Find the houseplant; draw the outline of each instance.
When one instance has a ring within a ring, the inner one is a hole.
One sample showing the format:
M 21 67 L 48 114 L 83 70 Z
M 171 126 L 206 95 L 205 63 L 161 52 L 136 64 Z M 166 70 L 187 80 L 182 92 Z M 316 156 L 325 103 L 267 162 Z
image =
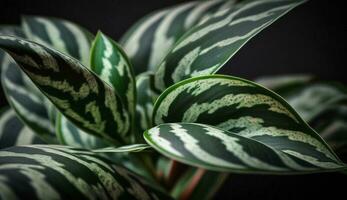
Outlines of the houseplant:
M 296 174 L 344 170 L 344 165 L 330 148 L 305 121 L 317 121 L 320 132 L 327 129 L 330 136 L 340 132 L 328 128 L 344 117 L 344 89 L 337 86 L 323 83 L 311 83 L 310 77 L 286 77 L 258 81 L 288 99 L 291 106 L 276 94 L 252 82 L 235 77 L 214 75 L 247 41 L 278 18 L 302 2 L 298 1 L 256 1 L 236 3 L 232 1 L 215 1 L 190 3 L 152 14 L 139 22 L 125 35 L 119 45 L 100 32 L 96 37 L 74 24 L 63 20 L 38 17 L 23 17 L 22 28 L 6 27 L 5 31 L 12 31 L 17 37 L 2 36 L 0 44 L 10 54 L 25 73 L 21 72 L 14 62 L 6 55 L 2 72 L 2 83 L 12 110 L 5 111 L 3 121 L 19 124 L 7 130 L 1 133 L 18 133 L 18 139 L 38 136 L 48 144 L 63 144 L 78 148 L 51 145 L 41 146 L 13 147 L 2 151 L 3 165 L 2 191 L 7 195 L 30 195 L 43 198 L 68 197 L 112 198 L 133 196 L 139 198 L 151 197 L 155 194 L 164 199 L 162 190 L 143 183 L 120 165 L 146 178 L 154 186 L 156 182 L 164 183 L 167 191 L 177 198 L 190 198 L 211 197 L 228 175 L 224 172 L 242 173 Z M 322 94 L 321 101 L 307 103 L 307 93 L 315 93 Z M 199 168 L 189 167 L 176 161 L 169 161 L 152 150 L 145 142 L 149 143 L 154 149 L 170 158 Z M 328 119 L 323 116 L 332 111 L 336 119 Z M 322 102 L 326 103 L 319 109 L 314 109 Z M 28 187 L 17 187 L 17 183 Z M 14 110 L 18 115 L 20 122 L 14 114 Z M 145 141 L 141 135 L 145 131 Z M 133 151 L 138 153 L 123 153 Z

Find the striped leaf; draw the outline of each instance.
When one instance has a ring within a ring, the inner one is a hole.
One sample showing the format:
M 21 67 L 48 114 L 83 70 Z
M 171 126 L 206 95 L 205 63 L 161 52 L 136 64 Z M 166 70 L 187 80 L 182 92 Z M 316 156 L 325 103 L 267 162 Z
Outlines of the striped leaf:
M 341 152 L 347 150 L 347 122 L 346 95 L 347 93 L 345 87 L 339 84 L 334 84 L 325 82 L 313 81 L 307 76 L 301 76 L 294 75 L 290 76 L 269 77 L 258 79 L 257 82 L 274 90 L 288 101 L 296 110 L 305 121 L 307 121 L 334 150 L 341 155 Z
M 18 118 L 13 110 L 9 108 L 5 108 L 7 109 L 2 109 L 0 113 L 0 149 L 9 147 L 14 146 L 22 145 L 37 144 L 44 144 L 44 142 L 38 137 L 36 135 L 33 131 L 22 123 Z
M 60 19 L 48 17 L 34 16 L 24 16 L 22 19 L 22 27 L 24 31 L 27 38 L 38 43 L 48 47 L 51 47 L 59 51 L 69 55 L 81 61 L 84 65 L 89 66 L 89 54 L 91 43 L 94 37 L 91 33 L 86 30 L 78 25 L 68 21 Z
M 292 89 L 288 89 L 285 91 L 282 90 L 280 93 L 281 96 L 286 99 L 291 106 L 303 117 L 303 119 L 309 122 L 314 119 L 315 116 L 324 111 L 324 110 L 332 105 L 335 105 L 342 101 L 347 101 L 347 90 L 343 86 L 335 84 L 323 83 L 307 83 L 299 87 L 292 87 Z
M 156 74 L 156 87 L 163 90 L 167 87 L 186 78 L 217 73 L 224 64 L 247 42 L 265 28 L 289 11 L 304 2 L 304 0 L 270 0 L 254 1 L 245 1 L 243 6 L 233 8 L 216 13 L 215 15 L 199 25 L 194 27 L 181 37 L 161 63 Z
M 287 174 L 308 173 L 330 171 L 346 170 L 347 168 L 326 146 L 324 143 L 320 143 L 321 149 L 316 148 L 312 145 L 302 142 L 306 147 L 292 145 L 289 149 L 290 142 L 285 146 L 272 141 L 270 142 L 263 139 L 247 136 L 243 136 L 240 133 L 222 130 L 209 125 L 193 123 L 168 123 L 166 124 L 161 124 L 145 132 L 145 138 L 147 142 L 159 152 L 171 158 L 190 165 L 216 171 L 221 171 L 237 173 L 254 173 Z M 291 140 L 297 145 L 301 145 L 299 141 Z M 303 138 L 308 139 L 309 137 Z
M 127 145 L 119 147 L 109 147 L 98 149 L 92 150 L 93 152 L 98 153 L 120 153 L 137 152 L 141 152 L 145 150 L 147 150 L 151 148 L 152 147 L 147 144 L 130 144 L 132 145 Z
M 147 70 L 154 71 L 166 55 L 177 40 L 188 30 L 195 25 L 202 19 L 219 10 L 222 10 L 231 7 L 235 2 L 235 0 L 223 1 L 225 0 L 215 0 L 213 1 L 200 2 L 198 1 L 185 3 L 180 5 L 154 12 L 146 16 L 138 22 L 125 34 L 121 40 L 122 47 L 123 45 L 126 52 L 129 56 L 134 66 L 135 73 L 138 74 Z
M 236 152 L 239 146 L 242 150 L 242 144 L 238 146 L 233 146 L 234 136 L 239 140 L 252 141 L 248 144 L 264 145 L 264 152 L 268 147 L 269 153 L 279 155 L 271 158 L 271 162 L 261 157 L 257 158 L 264 164 L 263 169 L 259 168 L 253 172 L 265 170 L 279 172 L 318 171 L 324 169 L 333 169 L 340 165 L 339 160 L 334 153 L 318 135 L 313 129 L 308 126 L 289 104 L 276 94 L 252 82 L 235 77 L 218 75 L 209 75 L 185 80 L 167 89 L 157 100 L 153 110 L 155 124 L 174 122 L 204 123 L 220 128 L 224 134 L 232 134 L 232 138 L 221 136 L 220 130 L 212 128 L 216 133 L 207 133 L 201 137 L 194 132 L 193 136 L 187 133 L 182 125 L 163 125 L 163 138 L 160 126 L 147 132 L 147 140 L 151 139 L 153 145 L 166 146 L 165 150 L 171 150 L 179 155 L 184 155 L 191 152 L 192 145 L 198 151 L 212 157 L 206 161 L 214 163 L 214 160 L 224 156 L 218 153 L 220 151 L 225 152 L 225 147 L 220 145 L 224 141 L 228 150 L 229 140 Z M 243 154 L 235 157 L 241 157 L 236 161 L 245 168 L 250 167 L 243 163 L 242 159 L 247 162 Z M 251 158 L 255 158 L 251 152 L 240 151 Z M 206 128 L 203 124 L 198 130 Z M 182 149 L 177 148 L 172 145 L 179 145 Z M 213 165 L 212 168 L 223 169 Z M 185 139 L 186 135 L 190 139 Z M 248 149 L 248 145 L 243 148 Z
M 312 119 L 310 124 L 319 132 L 320 136 L 324 138 L 331 147 L 340 155 L 346 155 L 347 151 L 347 107 L 346 102 L 342 105 L 333 105 L 327 108 Z
M 144 169 L 140 160 L 135 155 L 127 154 L 134 151 L 137 152 L 144 150 L 148 148 L 143 145 L 135 146 L 128 145 L 119 147 L 120 148 L 113 147 L 113 145 L 104 139 L 87 133 L 80 129 L 70 122 L 67 118 L 58 113 L 56 126 L 58 138 L 61 144 L 66 145 L 73 147 L 87 149 L 95 151 L 99 155 L 106 158 L 114 163 L 123 165 L 127 168 L 137 173 L 148 177 L 148 172 Z
M 102 80 L 76 60 L 57 51 L 29 41 L 8 36 L 0 36 L 0 46 L 8 52 L 31 79 L 35 84 L 69 120 L 83 130 L 89 133 L 101 136 L 117 144 L 125 143 L 124 136 L 129 132 L 130 122 L 129 115 L 120 98 L 115 92 L 112 87 Z
M 154 75 L 151 73 L 140 73 L 136 78 L 137 101 L 136 105 L 135 122 L 134 128 L 135 138 L 137 142 L 143 142 L 143 132 L 151 127 L 152 123 L 151 119 L 152 119 L 153 104 L 154 104 L 155 99 L 158 95 L 154 89 Z
M 46 108 L 43 102 L 43 96 L 34 85 L 30 80 L 19 68 L 13 59 L 8 55 L 4 55 L 2 59 L 1 66 L 2 70 L 1 79 L 3 89 L 8 102 L 11 106 L 16 112 L 18 116 L 25 124 L 27 126 L 41 137 L 45 141 L 49 143 L 57 143 L 54 129 L 54 125 L 50 122 Z M 7 31 L 4 30 L 3 33 L 11 35 L 15 35 L 17 37 L 24 37 L 24 33 L 19 29 L 21 28 L 15 26 L 13 27 L 8 27 Z
M 135 99 L 136 93 L 134 73 L 126 55 L 118 44 L 108 37 L 100 32 L 99 31 L 93 43 L 91 51 L 91 68 L 100 78 L 113 87 L 118 94 L 123 104 L 131 115 L 133 118 L 135 111 Z
M 310 75 L 304 74 L 291 74 L 289 75 L 283 75 L 269 76 L 261 77 L 256 79 L 255 82 L 275 92 L 280 94 L 284 90 L 290 89 L 294 87 L 298 87 L 310 82 L 314 79 L 314 77 Z
M 43 95 L 32 91 L 34 90 L 28 85 L 32 85 L 31 81 L 28 78 L 20 69 L 10 56 L 6 55 L 3 64 L 3 72 L 1 75 L 1 80 L 2 84 L 7 100 L 11 106 L 16 112 L 19 118 L 31 129 L 36 133 L 45 141 L 48 143 L 57 143 L 54 124 L 52 124 L 50 120 L 44 103 L 43 102 Z
M 20 37 L 24 37 L 24 35 L 22 31 L 19 26 L 4 25 L 0 25 L 0 35 L 10 35 Z M 5 57 L 5 52 L 1 50 L 0 51 L 0 74 L 1 74 L 3 62 L 4 62 L 3 60 Z
M 67 119 L 67 118 L 60 114 L 57 115 L 56 128 L 58 138 L 61 144 L 67 145 L 69 146 L 87 149 L 95 149 L 107 147 L 112 145 L 112 144 L 101 138 L 97 136 L 88 133 L 82 130 L 77 127 Z
M 32 41 L 36 42 L 45 46 L 51 47 L 59 51 L 69 55 L 77 59 L 81 62 L 86 66 L 89 66 L 90 58 L 89 51 L 91 47 L 91 43 L 94 37 L 93 35 L 82 27 L 66 20 L 55 18 L 50 17 L 32 16 L 23 16 L 22 19 L 22 28 L 24 31 L 27 38 Z M 47 111 L 52 122 L 55 123 L 57 111 L 55 107 L 46 97 L 43 97 L 45 106 L 47 107 Z
M 149 183 L 125 169 L 119 166 L 109 164 L 107 160 L 102 159 L 91 152 L 80 149 L 70 148 L 65 146 L 43 145 L 33 145 L 10 148 L 0 151 L 0 197 L 3 199 L 105 199 L 171 199 L 161 191 L 162 190 L 153 183 Z

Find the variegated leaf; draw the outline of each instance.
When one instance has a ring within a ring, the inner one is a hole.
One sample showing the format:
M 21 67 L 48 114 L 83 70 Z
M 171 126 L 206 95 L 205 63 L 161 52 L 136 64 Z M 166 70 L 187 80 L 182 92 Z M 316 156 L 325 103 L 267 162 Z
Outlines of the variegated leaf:
M 130 152 L 144 150 L 149 147 L 138 145 L 140 146 L 132 146 L 130 145 L 118 147 L 120 148 L 115 147 L 104 139 L 87 133 L 80 129 L 70 122 L 67 118 L 58 113 L 56 126 L 58 138 L 61 144 L 66 145 L 73 147 L 86 149 L 93 150 L 99 155 L 106 158 L 114 163 L 123 165 L 127 168 L 139 174 L 144 176 L 149 177 L 148 172 L 144 169 L 140 160 L 134 155 L 127 154 Z
M 91 33 L 86 30 L 78 25 L 73 23 L 66 20 L 49 17 L 33 16 L 24 16 L 22 19 L 22 27 L 24 31 L 27 38 L 38 43 L 48 47 L 51 47 L 59 51 L 69 55 L 81 61 L 84 65 L 89 66 L 89 53 L 92 41 L 94 37 Z
M 284 90 L 295 87 L 301 86 L 312 81 L 314 78 L 313 76 L 305 74 L 292 74 L 288 75 L 284 75 L 268 76 L 258 78 L 254 81 L 259 84 L 275 92 L 280 94 L 281 91 Z
M 16 112 L 19 118 L 32 130 L 36 133 L 39 134 L 42 139 L 49 143 L 58 143 L 55 134 L 54 125 L 50 122 L 46 108 L 43 102 L 44 97 L 38 90 L 31 81 L 19 68 L 15 62 L 8 54 L 3 56 L 1 65 L 2 71 L 1 78 L 2 86 L 6 96 L 8 102 L 13 108 Z M 24 37 L 24 33 L 17 27 L 8 27 L 7 31 L 4 30 L 3 33 L 4 33 L 18 37 Z
M 102 80 L 76 60 L 53 49 L 48 48 L 33 42 L 9 36 L 0 36 L 0 47 L 6 50 L 23 70 L 40 89 L 67 118 L 76 125 L 89 133 L 101 136 L 117 144 L 125 143 L 125 135 L 129 132 L 130 122 L 129 115 L 120 98 L 115 92 L 112 87 Z
M 159 152 L 171 158 L 190 165 L 216 171 L 223 171 L 237 173 L 259 173 L 286 174 L 307 173 L 346 170 L 347 168 L 330 150 L 324 143 L 316 142 L 317 147 L 304 141 L 293 140 L 287 139 L 287 143 L 285 146 L 283 141 L 278 143 L 276 136 L 266 136 L 266 139 L 257 137 L 253 137 L 237 132 L 227 131 L 204 124 L 190 123 L 169 123 L 165 124 L 161 124 L 145 132 L 144 136 L 147 142 Z M 297 135 L 300 139 L 307 140 L 311 139 L 309 136 Z M 267 134 L 265 132 L 257 135 Z M 281 136 L 290 138 L 285 135 Z
M 20 37 L 24 37 L 24 35 L 22 31 L 19 26 L 4 25 L 0 25 L 0 35 L 10 35 Z M 6 53 L 4 51 L 0 50 L 0 74 L 1 74 L 3 62 L 4 62 L 3 60 L 5 57 Z
M 337 153 L 341 153 L 347 146 L 347 136 L 346 132 L 347 128 L 347 112 L 346 108 L 347 94 L 346 90 L 343 85 L 324 82 L 311 81 L 312 77 L 306 76 L 290 75 L 292 76 L 285 76 L 269 77 L 258 79 L 257 82 L 274 90 L 288 101 L 300 115 L 306 121 L 318 132 Z
M 13 147 L 0 151 L 0 198 L 5 199 L 106 199 L 170 199 L 159 187 L 152 183 L 151 184 L 127 170 L 117 165 L 112 165 L 106 160 L 89 151 L 62 146 L 46 145 L 33 145 L 29 146 Z
M 158 95 L 154 89 L 154 76 L 152 73 L 146 72 L 147 73 L 142 73 L 137 76 L 136 78 L 137 98 L 135 118 L 134 132 L 135 136 L 135 140 L 138 142 L 143 142 L 143 132 L 149 128 L 151 127 L 152 123 L 151 119 L 152 119 L 153 104 Z
M 135 111 L 136 92 L 135 83 L 135 79 L 131 64 L 129 62 L 127 57 L 121 48 L 118 44 L 108 37 L 100 32 L 99 31 L 93 43 L 91 51 L 91 69 L 103 80 L 107 83 L 112 86 L 121 99 L 123 104 L 131 115 L 133 118 Z
M 120 153 L 137 152 L 141 152 L 145 150 L 147 150 L 151 148 L 152 147 L 147 144 L 130 144 L 132 145 L 127 145 L 119 147 L 109 147 L 98 149 L 92 150 L 93 152 L 98 153 Z
M 342 101 L 347 101 L 347 91 L 343 86 L 335 84 L 323 83 L 307 83 L 299 87 L 293 87 L 284 91 L 283 90 L 278 93 L 287 100 L 290 105 L 296 110 L 305 121 L 309 122 L 314 119 L 315 116 L 324 111 L 324 110 L 332 105 L 335 105 Z
M 156 74 L 156 87 L 162 90 L 171 85 L 186 78 L 217 73 L 224 64 L 244 45 L 252 38 L 265 28 L 289 11 L 304 2 L 304 0 L 268 0 L 256 1 L 251 1 L 243 2 L 244 6 L 233 8 L 219 12 L 204 22 L 194 27 L 181 37 L 161 63 Z
M 28 78 L 20 69 L 10 56 L 6 55 L 4 59 L 3 66 L 3 73 L 1 74 L 1 78 L 2 86 L 6 96 L 8 102 L 11 106 L 16 112 L 19 118 L 31 129 L 36 133 L 45 141 L 48 143 L 56 143 L 58 142 L 56 137 L 54 124 L 52 124 L 50 120 L 45 106 L 43 102 L 43 95 L 32 91 L 34 90 L 27 86 L 32 84 Z
M 57 115 L 56 128 L 58 138 L 61 144 L 67 145 L 69 146 L 87 149 L 95 149 L 107 147 L 113 145 L 100 137 L 87 133 L 77 127 L 67 119 L 67 118 L 60 114 Z
M 310 123 L 319 133 L 336 152 L 340 155 L 347 153 L 347 108 L 345 101 L 343 105 L 332 105 L 325 109 L 313 118 Z
M 156 102 L 153 113 L 155 124 L 174 122 L 191 122 L 208 124 L 223 129 L 225 134 L 235 134 L 248 139 L 252 140 L 273 150 L 277 157 L 273 157 L 273 162 L 277 159 L 275 166 L 281 166 L 285 171 L 290 172 L 318 170 L 331 167 L 334 168 L 339 165 L 339 160 L 334 153 L 319 136 L 313 129 L 309 127 L 290 105 L 279 96 L 272 92 L 252 82 L 235 77 L 219 75 L 211 75 L 193 78 L 180 82 L 169 88 L 160 96 Z M 210 154 L 213 149 L 217 151 L 225 145 L 217 148 L 218 144 L 212 145 L 213 140 L 221 145 L 223 141 L 227 148 L 229 143 L 223 140 L 231 141 L 232 145 L 232 138 L 225 137 L 219 134 L 208 136 L 206 145 L 202 140 L 203 136 L 196 139 L 195 136 L 186 136 L 191 139 L 185 139 L 186 135 L 183 128 L 179 125 L 171 127 L 167 124 L 164 133 L 165 137 L 169 137 L 166 132 L 171 130 L 176 134 L 171 134 L 173 140 L 161 137 L 160 129 L 156 128 L 146 133 L 148 138 L 150 134 L 152 139 L 166 145 L 166 149 L 176 151 L 176 153 L 183 153 L 172 146 L 177 144 L 186 146 L 182 151 L 192 147 L 201 149 L 203 153 L 209 153 L 206 155 L 211 155 L 213 160 L 215 156 Z M 272 166 L 271 161 L 269 167 L 267 170 L 271 171 Z M 240 159 L 245 159 L 242 154 Z M 189 150 L 183 152 L 189 153 Z
M 7 109 L 2 109 L 0 113 L 0 149 L 9 147 L 14 146 L 22 145 L 37 144 L 44 144 L 44 142 L 29 128 L 22 123 L 18 118 L 13 110 L 9 108 L 5 108 Z
M 142 19 L 138 22 L 125 34 L 121 40 L 121 44 L 123 45 L 133 64 L 136 74 L 147 71 L 147 70 L 154 71 L 166 55 L 177 40 L 188 30 L 200 21 L 216 11 L 223 10 L 232 7 L 236 0 L 223 1 L 225 0 L 215 0 L 213 1 L 200 2 L 198 1 L 190 2 L 169 8 L 153 12 Z

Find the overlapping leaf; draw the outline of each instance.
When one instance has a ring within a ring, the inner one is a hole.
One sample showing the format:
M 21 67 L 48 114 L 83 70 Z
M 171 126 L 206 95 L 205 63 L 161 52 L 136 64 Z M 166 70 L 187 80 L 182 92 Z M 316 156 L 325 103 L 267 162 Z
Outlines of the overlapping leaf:
M 287 100 L 290 105 L 297 111 L 304 120 L 309 122 L 315 118 L 315 116 L 322 112 L 326 109 L 332 105 L 340 104 L 339 102 L 347 100 L 347 91 L 341 85 L 325 83 L 307 83 L 307 84 L 284 91 L 280 91 L 280 95 Z
M 54 126 L 49 119 L 48 113 L 47 113 L 45 105 L 43 103 L 43 96 L 33 84 L 27 76 L 22 72 L 17 65 L 9 55 L 3 55 L 1 65 L 2 70 L 1 79 L 2 86 L 9 104 L 11 105 L 18 115 L 28 127 L 38 134 L 39 134 L 41 138 L 50 143 L 57 143 L 55 135 Z M 25 37 L 21 30 L 17 27 L 9 27 L 6 31 L 1 32 L 10 35 L 14 35 L 17 37 Z
M 22 31 L 19 26 L 4 25 L 0 26 L 0 35 L 10 35 L 20 37 L 24 37 L 24 35 Z M 2 67 L 5 57 L 6 53 L 4 51 L 0 50 L 0 73 L 1 75 Z
M 97 156 L 93 153 L 85 150 L 72 148 L 64 146 L 57 146 L 51 145 L 47 146 L 41 145 L 34 145 L 30 146 L 25 146 L 8 148 L 0 152 L 0 196 L 5 199 L 106 199 L 170 199 L 159 187 L 149 183 L 135 175 L 129 171 L 117 165 L 112 165 L 107 161 Z
M 341 154 L 341 151 L 345 151 L 347 146 L 346 139 L 347 121 L 346 108 L 346 90 L 344 86 L 340 84 L 315 81 L 307 75 L 292 75 L 290 76 L 266 77 L 257 80 L 257 82 L 270 88 L 275 91 L 288 101 L 305 121 L 307 121 L 327 142 L 336 152 Z
M 154 71 L 166 55 L 177 40 L 189 29 L 208 16 L 217 11 L 232 7 L 236 0 L 223 1 L 225 0 L 216 0 L 214 1 L 210 1 L 200 2 L 198 1 L 185 3 L 180 5 L 154 12 L 145 17 L 135 24 L 124 36 L 121 40 L 121 43 L 124 47 L 131 60 L 134 65 L 136 74 L 149 70 Z
M 324 170 L 338 169 L 343 166 L 334 153 L 318 135 L 315 131 L 308 126 L 289 104 L 276 94 L 254 83 L 239 78 L 219 75 L 213 75 L 194 78 L 179 83 L 167 89 L 158 99 L 154 108 L 154 123 L 159 124 L 173 122 L 203 123 L 218 127 L 219 129 L 203 125 L 187 124 L 164 124 L 149 130 L 145 135 L 147 141 L 161 152 L 174 158 L 187 163 L 212 169 L 221 170 L 247 172 L 275 172 L 297 173 L 303 171 L 310 172 Z
M 24 30 L 26 38 L 30 40 L 57 50 L 69 55 L 77 59 L 81 62 L 86 66 L 89 66 L 90 57 L 89 53 L 94 36 L 89 32 L 82 27 L 72 22 L 66 20 L 55 18 L 50 17 L 34 16 L 24 16 L 22 19 L 22 29 Z M 47 98 L 43 97 L 44 104 L 47 108 L 47 111 L 52 122 L 55 123 L 57 111 L 55 107 Z
M 135 118 L 134 132 L 136 141 L 139 142 L 143 142 L 143 136 L 142 136 L 144 131 L 151 127 L 152 123 L 152 114 L 154 101 L 157 96 L 156 92 L 154 89 L 154 76 L 153 74 L 148 72 L 149 73 L 145 73 L 139 74 L 136 78 L 137 98 Z
M 243 2 L 243 6 L 233 8 L 219 12 L 204 22 L 196 26 L 183 35 L 170 51 L 160 65 L 156 74 L 156 87 L 163 90 L 167 87 L 181 80 L 191 77 L 216 73 L 244 44 L 261 31 L 283 15 L 292 9 L 304 2 L 303 0 L 265 0 L 261 1 L 251 1 Z
M 22 123 L 18 118 L 13 110 L 9 108 L 6 108 L 1 110 L 0 117 L 0 149 L 1 149 L 13 146 L 21 145 L 38 144 L 44 144 L 44 142 L 38 137 L 36 135 L 33 131 Z
M 347 109 L 346 102 L 343 103 L 345 104 L 341 104 L 330 106 L 323 111 L 316 115 L 314 119 L 310 120 L 312 125 L 327 142 L 338 154 L 342 154 L 347 152 Z
M 108 142 L 100 137 L 90 134 L 89 134 L 82 130 L 77 127 L 67 119 L 67 118 L 60 114 L 57 115 L 56 128 L 58 138 L 61 144 L 67 145 L 69 146 L 87 149 L 96 149 L 111 146 L 111 143 Z
M 25 33 L 26 37 L 30 40 L 34 41 L 48 47 L 51 47 L 59 51 L 69 55 L 81 61 L 84 65 L 89 66 L 89 52 L 91 43 L 94 37 L 92 34 L 80 26 L 69 21 L 64 20 L 50 17 L 30 16 L 24 16 L 22 19 L 22 27 Z
M 120 153 L 137 152 L 141 152 L 145 150 L 147 150 L 151 148 L 152 147 L 147 144 L 130 144 L 132 145 L 127 145 L 119 147 L 109 147 L 93 150 L 93 152 L 98 153 Z
M 114 41 L 105 35 L 99 32 L 96 37 L 93 43 L 93 46 L 91 50 L 91 69 L 103 80 L 107 83 L 112 86 L 119 96 L 123 104 L 131 115 L 132 118 L 135 112 L 136 90 L 135 82 L 135 78 L 133 73 L 132 68 L 126 56 L 121 47 L 117 45 Z
M 99 135 L 117 144 L 121 143 L 125 143 L 124 136 L 128 133 L 130 125 L 130 120 L 129 115 L 120 98 L 115 92 L 112 87 L 102 80 L 76 60 L 57 51 L 29 41 L 9 36 L 0 36 L 0 46 L 8 52 L 31 79 L 40 89 L 67 118 L 72 122 L 84 130 L 90 133 Z
M 54 126 L 49 119 L 49 117 L 45 106 L 43 103 L 43 95 L 32 91 L 34 90 L 27 86 L 32 84 L 28 78 L 20 69 L 10 56 L 6 55 L 4 59 L 3 66 L 3 72 L 1 75 L 1 79 L 2 85 L 8 101 L 11 106 L 22 120 L 28 126 L 44 140 L 49 143 L 57 143 Z

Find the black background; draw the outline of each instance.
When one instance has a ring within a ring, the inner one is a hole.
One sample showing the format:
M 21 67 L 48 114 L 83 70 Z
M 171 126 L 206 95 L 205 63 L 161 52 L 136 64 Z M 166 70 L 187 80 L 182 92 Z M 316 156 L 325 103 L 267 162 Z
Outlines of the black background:
M 345 21 L 346 10 L 343 1 L 322 1 L 312 0 L 297 8 L 260 33 L 240 50 L 224 69 L 224 73 L 251 79 L 264 75 L 270 75 L 294 73 L 309 73 L 325 80 L 334 80 L 347 83 L 345 76 L 346 58 L 346 47 L 347 25 Z M 58 1 L 40 0 L 0 0 L 0 24 L 11 24 L 20 22 L 20 15 L 24 14 L 52 16 L 68 19 L 81 25 L 93 32 L 100 30 L 118 40 L 127 29 L 142 16 L 154 10 L 185 1 L 161 0 L 104 0 L 92 1 L 82 0 Z M 346 189 L 345 184 L 346 176 L 336 173 L 322 174 L 295 176 L 232 175 L 218 195 L 218 199 L 297 199 L 297 197 L 329 196 L 331 198 L 335 196 L 343 196 Z M 4 104 L 4 98 L 1 93 L 0 104 Z

